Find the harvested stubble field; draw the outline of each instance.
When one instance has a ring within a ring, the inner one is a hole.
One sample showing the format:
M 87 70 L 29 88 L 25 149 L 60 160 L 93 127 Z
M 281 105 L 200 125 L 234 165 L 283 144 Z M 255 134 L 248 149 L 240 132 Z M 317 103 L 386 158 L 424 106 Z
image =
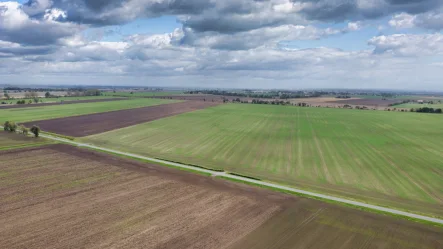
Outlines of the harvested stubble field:
M 183 172 L 163 167 L 110 156 L 65 145 L 52 145 L 38 148 L 0 152 L 0 214 L 0 244 L 4 248 L 206 248 L 220 248 L 240 249 L 249 248 L 398 248 L 443 248 L 443 229 L 369 213 L 307 199 L 295 197 Z
M 218 105 L 220 103 L 197 101 L 188 101 L 186 102 L 174 103 L 124 110 L 86 115 L 38 121 L 34 121 L 29 123 L 25 123 L 26 126 L 30 126 L 35 124 L 39 126 L 43 131 L 47 131 L 68 136 L 79 137 L 101 133 L 113 130 L 159 119 L 187 112 L 203 109 L 209 107 Z
M 58 118 L 105 112 L 128 109 L 165 104 L 171 103 L 175 103 L 178 101 L 171 100 L 151 99 L 141 98 L 139 99 L 132 99 L 116 101 L 104 102 L 87 103 L 63 105 L 36 107 L 31 107 L 15 109 L 10 109 L 0 110 L 0 123 L 8 120 L 18 122 L 23 122 Z
M 0 150 L 4 150 L 14 148 L 21 147 L 34 146 L 49 143 L 47 140 L 40 138 L 33 138 L 24 136 L 24 135 L 0 131 Z
M 0 105 L 0 109 L 6 109 L 27 108 L 38 107 L 49 106 L 59 105 L 74 104 L 87 103 L 104 102 L 126 100 L 126 98 L 106 98 L 92 99 L 94 98 L 88 99 L 84 99 L 76 100 L 73 98 L 70 100 L 61 100 L 55 99 L 54 98 L 52 102 L 49 101 L 44 103 L 17 105 L 18 104 L 10 105 Z
M 443 120 L 440 115 L 318 108 L 308 108 L 261 105 L 229 104 L 181 115 L 89 137 L 81 140 L 106 147 L 133 153 L 226 170 L 306 189 L 355 199 L 360 201 L 367 202 L 443 217 L 443 129 Z

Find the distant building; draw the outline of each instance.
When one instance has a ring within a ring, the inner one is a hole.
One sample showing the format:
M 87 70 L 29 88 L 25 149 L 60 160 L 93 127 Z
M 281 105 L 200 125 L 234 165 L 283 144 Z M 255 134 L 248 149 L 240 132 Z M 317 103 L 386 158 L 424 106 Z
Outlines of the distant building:
M 424 100 L 417 100 L 417 103 L 422 104 L 424 103 Z

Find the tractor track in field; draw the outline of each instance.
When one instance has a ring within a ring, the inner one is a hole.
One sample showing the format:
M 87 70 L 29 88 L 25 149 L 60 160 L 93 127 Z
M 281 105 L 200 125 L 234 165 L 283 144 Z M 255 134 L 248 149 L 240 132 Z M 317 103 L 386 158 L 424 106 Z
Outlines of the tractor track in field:
M 307 196 L 313 198 L 317 198 L 325 200 L 353 206 L 360 208 L 363 208 L 395 215 L 438 224 L 443 225 L 443 219 L 417 214 L 380 206 L 333 196 L 325 194 L 321 194 L 303 190 L 278 184 L 266 182 L 227 173 L 228 172 L 220 172 L 187 165 L 179 163 L 176 163 L 154 158 L 147 157 L 130 153 L 120 151 L 78 142 L 43 134 L 39 136 L 49 139 L 80 147 L 92 149 L 128 157 L 154 162 L 175 167 L 194 171 L 212 175 L 218 177 L 222 177 L 255 185 L 265 187 L 272 188 L 293 193 Z M 4 127 L 0 126 L 0 130 Z

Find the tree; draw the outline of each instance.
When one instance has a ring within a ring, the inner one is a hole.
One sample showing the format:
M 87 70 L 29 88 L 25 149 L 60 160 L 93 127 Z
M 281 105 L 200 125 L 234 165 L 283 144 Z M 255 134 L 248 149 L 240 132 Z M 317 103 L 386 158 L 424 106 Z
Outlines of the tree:
M 39 137 L 40 129 L 38 126 L 34 125 L 30 130 L 35 136 L 35 137 Z
M 9 126 L 10 122 L 8 121 L 6 121 L 3 126 L 4 126 L 4 131 L 9 131 Z
M 10 95 L 5 91 L 4 94 L 4 96 L 7 100 L 11 99 Z
M 29 129 L 24 126 L 25 125 L 20 125 L 20 129 L 23 135 L 27 136 L 29 133 Z
M 51 96 L 52 95 L 48 92 L 45 93 L 45 98 L 50 98 Z
M 39 99 L 37 98 L 35 98 L 33 99 L 34 103 L 38 103 L 39 101 Z
M 17 124 L 15 122 L 11 121 L 6 121 L 4 124 L 4 129 L 5 131 L 14 132 L 17 130 Z

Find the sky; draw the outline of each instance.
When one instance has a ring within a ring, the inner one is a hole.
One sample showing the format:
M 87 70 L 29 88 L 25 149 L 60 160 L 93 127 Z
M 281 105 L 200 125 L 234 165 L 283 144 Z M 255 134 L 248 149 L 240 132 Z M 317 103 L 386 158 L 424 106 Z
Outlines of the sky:
M 114 85 L 216 88 L 272 88 L 295 89 L 332 88 L 417 90 L 426 91 L 443 91 L 443 0 L 42 0 L 0 1 L 0 84 Z

